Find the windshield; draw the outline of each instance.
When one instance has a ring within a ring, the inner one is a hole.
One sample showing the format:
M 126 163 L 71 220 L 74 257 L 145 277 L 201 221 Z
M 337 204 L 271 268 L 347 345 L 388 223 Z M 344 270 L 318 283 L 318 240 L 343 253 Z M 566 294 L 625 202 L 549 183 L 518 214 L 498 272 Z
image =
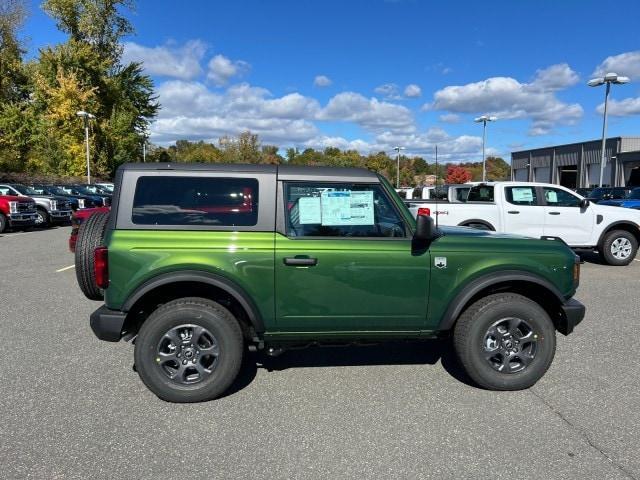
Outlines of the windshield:
M 608 189 L 602 188 L 596 188 L 589 194 L 589 198 L 593 198 L 598 199 L 602 198 L 607 192 L 608 194 Z
M 14 188 L 24 195 L 37 195 L 39 194 L 36 190 L 31 187 L 30 187 L 23 185 L 15 185 Z

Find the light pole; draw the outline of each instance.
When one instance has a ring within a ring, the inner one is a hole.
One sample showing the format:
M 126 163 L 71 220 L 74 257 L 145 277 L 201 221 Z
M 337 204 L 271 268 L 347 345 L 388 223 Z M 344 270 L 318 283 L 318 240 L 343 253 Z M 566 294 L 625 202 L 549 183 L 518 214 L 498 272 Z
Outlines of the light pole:
M 90 170 L 90 163 L 89 140 L 89 119 L 95 119 L 95 115 L 89 113 L 85 111 L 78 111 L 76 116 L 82 117 L 84 122 L 85 136 L 86 157 L 87 169 L 87 183 L 89 184 L 91 183 Z
M 146 150 L 147 138 L 146 134 L 144 135 L 143 136 L 143 146 L 142 144 L 143 150 L 143 163 L 146 162 Z
M 606 142 L 607 120 L 607 112 L 608 98 L 610 91 L 611 84 L 624 84 L 630 81 L 629 77 L 621 76 L 615 73 L 607 73 L 604 77 L 600 77 L 592 79 L 587 84 L 592 87 L 597 87 L 606 84 L 603 118 L 602 143 L 601 150 L 601 161 L 599 183 L 599 187 L 602 187 L 604 171 L 606 160 L 605 146 Z
M 401 150 L 405 150 L 405 147 L 397 146 L 393 148 L 396 151 L 397 155 L 397 171 L 396 188 L 398 188 L 399 190 L 400 184 L 400 152 Z
M 493 116 L 483 115 L 474 119 L 475 123 L 483 123 L 483 132 L 482 155 L 482 181 L 485 182 L 486 180 L 485 148 L 486 140 L 486 126 L 488 122 L 496 121 L 497 117 Z

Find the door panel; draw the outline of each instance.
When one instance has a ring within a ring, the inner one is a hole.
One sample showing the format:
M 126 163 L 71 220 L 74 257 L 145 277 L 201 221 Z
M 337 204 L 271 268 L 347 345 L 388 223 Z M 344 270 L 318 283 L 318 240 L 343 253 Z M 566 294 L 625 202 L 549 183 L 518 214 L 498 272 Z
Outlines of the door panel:
M 411 249 L 411 241 L 407 239 L 358 240 L 354 239 L 293 239 L 277 234 L 275 266 L 276 286 L 276 314 L 278 331 L 344 331 L 367 330 L 418 330 L 424 327 L 426 320 L 430 257 L 428 252 L 413 256 Z M 286 265 L 285 259 L 305 260 L 316 265 Z
M 536 238 L 543 235 L 544 227 L 544 207 L 539 204 L 537 192 L 536 188 L 532 186 L 523 185 L 505 187 L 505 201 L 503 212 L 504 231 L 508 233 L 513 233 Z
M 545 218 L 544 235 L 561 237 L 566 243 L 572 246 L 589 245 L 594 223 L 594 213 L 593 209 L 588 207 L 583 209 L 579 206 L 581 199 L 578 197 L 562 189 L 549 187 L 543 187 L 542 190 L 544 194 L 546 205 L 544 208 L 545 212 Z

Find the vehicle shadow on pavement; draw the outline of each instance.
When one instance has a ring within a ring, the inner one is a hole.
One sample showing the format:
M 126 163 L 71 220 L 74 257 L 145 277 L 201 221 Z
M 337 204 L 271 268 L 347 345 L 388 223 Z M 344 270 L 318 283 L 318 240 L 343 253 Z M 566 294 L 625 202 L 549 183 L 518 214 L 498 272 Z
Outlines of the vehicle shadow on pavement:
M 439 361 L 446 372 L 457 380 L 470 386 L 477 387 L 459 366 L 449 340 L 433 339 L 424 341 L 387 342 L 374 344 L 339 346 L 314 346 L 287 350 L 277 357 L 271 357 L 262 352 L 249 352 L 245 357 L 240 373 L 228 391 L 225 396 L 232 395 L 248 386 L 256 376 L 258 369 L 263 369 L 269 372 L 286 370 L 292 368 L 359 366 L 394 365 L 436 365 Z
M 583 262 L 600 265 L 608 265 L 604 262 L 603 262 L 598 253 L 594 252 L 590 252 L 589 251 L 585 252 L 582 252 L 578 253 L 578 254 Z

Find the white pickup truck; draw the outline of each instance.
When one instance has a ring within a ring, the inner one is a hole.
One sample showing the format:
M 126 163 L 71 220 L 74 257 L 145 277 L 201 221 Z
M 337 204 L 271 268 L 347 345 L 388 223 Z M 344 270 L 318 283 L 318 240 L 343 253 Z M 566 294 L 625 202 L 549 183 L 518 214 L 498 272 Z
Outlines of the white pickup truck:
M 473 185 L 469 191 L 466 203 L 443 203 L 436 206 L 432 203 L 428 206 L 440 225 L 451 225 L 466 226 L 500 232 L 513 233 L 533 237 L 558 237 L 573 248 L 597 250 L 603 261 L 611 265 L 627 265 L 635 258 L 640 240 L 640 211 L 596 204 L 559 185 L 529 182 L 496 182 Z M 417 215 L 420 205 L 416 204 L 409 207 L 413 214 Z

